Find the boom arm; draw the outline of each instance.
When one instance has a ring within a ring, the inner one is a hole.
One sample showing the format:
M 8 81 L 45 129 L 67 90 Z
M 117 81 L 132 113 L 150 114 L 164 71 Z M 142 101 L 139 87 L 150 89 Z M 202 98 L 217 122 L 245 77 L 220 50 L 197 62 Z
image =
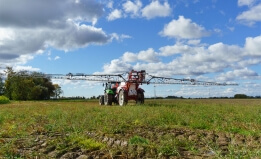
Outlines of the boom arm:
M 142 72 L 138 72 L 138 74 L 134 74 L 137 76 L 137 80 L 130 79 L 131 73 L 134 73 L 133 72 L 122 74 L 91 74 L 75 73 L 77 74 L 69 73 L 65 75 L 63 74 L 37 74 L 26 72 L 21 72 L 16 74 L 15 76 L 25 77 L 42 78 L 62 79 L 65 80 L 84 80 L 89 81 L 110 82 L 128 82 L 132 83 L 149 84 L 171 84 L 188 85 L 192 85 L 213 86 L 236 86 L 239 84 L 231 83 L 222 83 L 214 82 L 198 81 L 194 79 L 183 79 L 171 78 L 154 76 L 141 71 Z M 127 79 L 123 77 L 127 75 L 129 75 L 128 79 Z M 142 75 L 142 80 L 140 80 L 140 77 L 138 77 Z M 139 73 L 143 73 L 144 74 L 139 74 Z M 146 78 L 145 79 L 145 74 L 146 74 Z
M 202 81 L 198 81 L 194 79 L 182 79 L 172 78 L 160 77 L 148 75 L 151 77 L 147 80 L 147 84 L 172 84 L 189 85 L 195 85 L 212 86 L 225 86 L 229 85 L 233 86 L 237 86 L 239 84 L 231 83 L 226 83 L 210 82 Z

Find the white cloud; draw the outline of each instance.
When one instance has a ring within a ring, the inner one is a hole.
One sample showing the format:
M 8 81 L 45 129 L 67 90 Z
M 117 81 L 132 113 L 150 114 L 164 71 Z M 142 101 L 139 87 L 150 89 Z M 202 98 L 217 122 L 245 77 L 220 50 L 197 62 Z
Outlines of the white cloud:
M 9 35 L 10 38 L 0 39 L 1 46 L 0 55 L 1 59 L 13 59 L 17 58 L 22 55 L 31 54 L 47 49 L 49 47 L 53 47 L 58 49 L 67 51 L 79 48 L 85 47 L 90 44 L 101 44 L 109 42 L 110 37 L 104 33 L 101 28 L 96 28 L 92 26 L 83 25 L 79 25 L 69 21 L 65 24 L 64 29 L 57 29 L 59 30 L 48 28 L 44 29 L 40 28 L 30 29 L 23 28 L 19 28 L 13 29 L 13 33 Z M 5 31 L 5 28 L 0 29 Z
M 188 44 L 192 45 L 196 45 L 200 44 L 201 39 L 200 41 L 198 38 L 197 40 L 190 40 L 189 39 Z
M 122 57 L 117 60 L 113 60 L 110 64 L 106 64 L 106 68 L 125 68 L 125 72 L 130 70 L 126 68 L 134 68 L 136 70 L 144 70 L 155 75 L 169 77 L 167 76 L 181 75 L 192 76 L 196 76 L 214 73 L 226 72 L 226 70 L 238 70 L 222 74 L 217 78 L 220 80 L 232 80 L 232 76 L 237 77 L 237 79 L 259 78 L 256 72 L 248 69 L 248 67 L 257 64 L 259 64 L 261 60 L 256 58 L 256 54 L 247 54 L 245 50 L 254 50 L 256 53 L 256 48 L 260 46 L 259 37 L 254 37 L 252 38 L 247 38 L 245 47 L 234 45 L 229 45 L 221 43 L 217 43 L 207 46 L 206 44 L 202 45 L 202 44 L 195 45 L 198 41 L 194 42 L 193 45 L 188 45 L 189 41 L 187 43 L 181 43 L 179 42 L 171 46 L 171 45 L 166 46 L 159 48 L 159 54 L 151 48 L 135 53 L 129 52 L 125 52 Z M 165 63 L 159 59 L 160 56 L 164 56 L 168 58 L 169 62 Z M 180 54 L 177 56 L 172 56 L 176 54 Z M 246 47 L 247 46 L 252 46 L 250 47 Z
M 14 66 L 13 69 L 15 71 L 35 71 L 39 72 L 41 70 L 38 68 L 34 68 L 31 66 L 23 66 L 19 65 L 21 66 Z
M 108 21 L 112 21 L 118 19 L 122 17 L 122 11 L 118 9 L 114 9 L 108 16 L 108 18 L 107 16 Z
M 61 58 L 59 56 L 55 56 L 54 60 L 57 60 Z
M 260 78 L 256 72 L 252 70 L 249 70 L 248 68 L 244 68 L 242 69 L 236 70 L 225 72 L 227 73 L 223 73 L 218 76 L 217 79 L 223 81 L 229 81 L 237 79 L 256 79 Z
M 114 9 L 108 14 L 107 19 L 108 21 L 112 21 L 117 19 L 125 17 L 140 18 L 152 19 L 158 17 L 166 17 L 171 15 L 172 10 L 167 0 L 165 2 L 161 4 L 159 0 L 154 0 L 143 8 L 142 7 L 143 5 L 141 0 L 126 0 L 126 1 L 122 3 L 122 5 L 121 6 L 119 2 L 118 7 L 118 8 L 113 9 L 113 5 L 114 4 L 110 1 L 111 2 L 107 3 L 107 7 L 109 10 Z M 119 7 L 120 5 L 122 8 Z
M 150 49 L 144 51 L 140 51 L 138 54 L 138 59 L 146 62 L 155 62 L 159 61 L 157 57 L 156 58 L 157 54 L 152 48 L 148 48 Z
M 234 67 L 237 68 L 245 68 L 245 67 L 254 65 L 259 64 L 261 63 L 261 59 L 255 58 L 252 58 L 244 60 L 238 62 Z
M 237 62 L 242 59 L 243 55 L 243 49 L 238 46 L 234 45 L 228 45 L 221 43 L 217 43 L 210 46 L 209 46 L 208 50 L 213 60 L 218 61 L 216 60 L 223 61 L 224 61 L 228 63 L 233 62 Z
M 4 67 L 8 66 L 10 67 L 14 65 L 23 65 L 27 63 L 29 61 L 34 59 L 34 55 L 30 54 L 25 54 L 27 55 L 20 55 L 19 57 L 15 58 L 10 58 L 12 59 L 8 58 L 0 58 L 0 62 L 1 66 L 5 66 Z
M 11 64 L 24 63 L 33 58 L 35 55 L 43 53 L 47 49 L 51 47 L 56 49 L 68 51 L 85 47 L 91 44 L 104 44 L 111 41 L 111 37 L 104 32 L 101 28 L 97 28 L 93 26 L 97 21 L 97 19 L 103 14 L 103 6 L 94 0 L 78 1 L 73 0 L 57 1 L 48 0 L 44 1 L 36 1 L 32 0 L 20 1 L 12 0 L 8 1 L 0 0 L 0 48 L 0 62 Z M 86 22 L 83 24 L 80 22 Z
M 131 36 L 123 34 L 119 35 L 116 33 L 112 33 L 111 35 L 111 39 L 116 39 L 118 41 L 123 41 L 121 40 L 132 38 Z
M 137 1 L 133 2 L 129 0 L 127 1 L 123 4 L 123 8 L 126 13 L 130 13 L 132 17 L 133 16 L 137 16 L 141 13 L 140 12 L 142 6 L 142 2 L 139 0 L 135 0 Z
M 170 56 L 175 54 L 179 54 L 188 53 L 192 51 L 190 46 L 179 43 L 176 44 L 171 46 L 170 45 L 162 47 L 158 50 L 160 50 L 160 55 L 163 56 Z
M 238 6 L 244 6 L 245 5 L 250 6 L 257 0 L 238 0 Z
M 250 37 L 246 38 L 245 46 L 246 54 L 248 55 L 261 57 L 261 35 L 259 36 L 252 38 L 254 37 Z
M 253 23 L 261 21 L 261 4 L 258 5 L 253 7 L 249 10 L 242 13 L 235 18 L 238 20 L 244 22 L 250 25 L 255 24 Z
M 103 73 L 125 73 L 127 71 L 132 69 L 132 68 L 131 64 L 126 63 L 121 60 L 117 59 L 112 60 L 110 63 L 104 65 L 103 68 L 104 72 L 103 70 Z
M 170 15 L 171 13 L 171 9 L 167 1 L 164 2 L 164 4 L 159 4 L 161 3 L 157 0 L 156 1 L 152 1 L 149 5 L 145 6 L 142 10 L 142 16 L 148 18 L 146 19 L 151 19 L 157 17 L 166 17 Z
M 191 21 L 191 19 L 187 19 L 180 15 L 178 20 L 173 20 L 169 23 L 165 25 L 163 30 L 159 33 L 163 36 L 169 37 L 172 38 L 191 39 L 195 39 L 200 38 L 205 36 L 209 36 L 209 34 L 205 29 L 205 28 Z
M 3 45 L 3 40 L 12 40 L 15 35 L 13 30 L 9 28 L 0 28 L 0 46 Z
M 146 62 L 150 62 L 155 63 L 153 62 L 157 62 L 160 60 L 157 57 L 157 53 L 151 48 L 149 48 L 149 49 L 141 51 L 140 52 L 135 54 L 135 53 L 128 52 L 124 53 L 122 57 L 121 57 L 124 62 L 134 62 L 139 60 L 142 61 Z
M 125 52 L 122 57 L 122 60 L 125 62 L 134 62 L 138 60 L 138 58 L 137 54 L 129 52 Z

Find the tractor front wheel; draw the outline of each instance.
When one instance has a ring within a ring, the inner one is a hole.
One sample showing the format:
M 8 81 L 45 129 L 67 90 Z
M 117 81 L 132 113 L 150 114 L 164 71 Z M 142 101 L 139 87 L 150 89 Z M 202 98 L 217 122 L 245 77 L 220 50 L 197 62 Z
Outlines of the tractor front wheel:
M 107 94 L 107 92 L 104 96 L 104 104 L 107 105 L 112 105 L 112 103 L 113 95 L 111 94 Z
M 99 105 L 104 105 L 104 95 L 101 95 L 99 98 Z
M 122 89 L 119 93 L 119 104 L 120 106 L 124 106 L 127 105 L 128 100 L 127 99 L 127 95 Z

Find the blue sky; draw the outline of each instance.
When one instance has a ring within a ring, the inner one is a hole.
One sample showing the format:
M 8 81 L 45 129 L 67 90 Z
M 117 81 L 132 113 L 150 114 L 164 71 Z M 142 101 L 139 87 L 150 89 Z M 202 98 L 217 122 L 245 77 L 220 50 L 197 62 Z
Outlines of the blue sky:
M 254 96 L 261 95 L 261 15 L 261 0 L 255 0 L 142 0 L 105 0 L 44 0 L 40 1 L 30 0 L 0 0 L 0 65 L 2 73 L 4 67 L 11 66 L 16 70 L 28 70 L 54 74 L 58 73 L 65 74 L 70 72 L 75 73 L 109 73 L 113 74 L 126 72 L 132 69 L 139 70 L 145 70 L 152 75 L 171 77 L 194 78 L 199 80 L 223 82 L 237 82 L 240 86 L 212 87 L 166 85 L 168 86 L 156 85 L 141 86 L 145 89 L 145 96 L 150 97 L 154 96 L 154 87 L 157 96 L 165 96 L 172 95 L 188 97 L 231 96 L 237 93 L 242 93 Z M 83 81 L 52 80 L 61 85 L 65 96 L 97 96 L 103 92 L 102 84 Z

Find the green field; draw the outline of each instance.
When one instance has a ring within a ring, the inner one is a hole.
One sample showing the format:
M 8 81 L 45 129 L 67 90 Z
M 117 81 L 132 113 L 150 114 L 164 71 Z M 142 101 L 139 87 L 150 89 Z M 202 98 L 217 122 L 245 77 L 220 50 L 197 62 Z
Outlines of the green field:
M 97 101 L 38 101 L 14 102 L 0 105 L 0 158 L 34 158 L 38 157 L 45 158 L 92 158 L 167 158 L 171 157 L 186 158 L 204 157 L 209 158 L 261 158 L 261 100 L 255 99 L 187 99 L 164 100 L 146 100 L 144 105 L 137 105 L 130 103 L 126 106 L 122 107 L 118 106 L 99 106 Z

